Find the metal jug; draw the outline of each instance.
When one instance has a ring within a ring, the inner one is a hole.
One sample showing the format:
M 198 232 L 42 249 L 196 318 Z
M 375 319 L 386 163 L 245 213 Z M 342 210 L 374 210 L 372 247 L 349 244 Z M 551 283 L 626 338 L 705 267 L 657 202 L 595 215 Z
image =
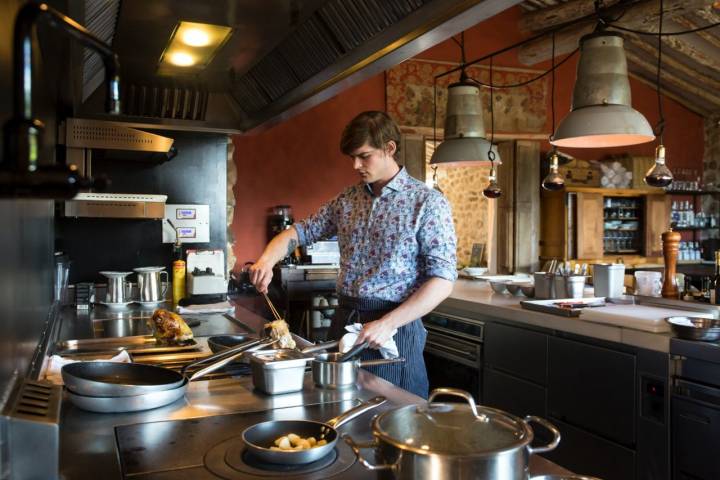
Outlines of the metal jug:
M 130 284 L 126 282 L 126 277 L 133 272 L 102 271 L 99 273 L 107 278 L 106 304 L 120 304 L 129 302 L 131 294 L 129 289 Z
M 140 303 L 148 303 L 164 301 L 168 286 L 168 272 L 164 271 L 165 267 L 140 267 L 133 270 L 137 273 L 139 297 Z M 165 284 L 161 280 L 161 275 L 165 275 Z

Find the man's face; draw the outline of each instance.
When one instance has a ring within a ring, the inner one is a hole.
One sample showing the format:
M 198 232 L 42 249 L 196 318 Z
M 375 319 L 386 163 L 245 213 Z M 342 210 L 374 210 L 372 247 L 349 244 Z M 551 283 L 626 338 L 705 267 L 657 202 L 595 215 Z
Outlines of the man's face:
M 349 155 L 353 162 L 353 167 L 359 174 L 363 182 L 370 184 L 380 180 L 389 180 L 394 173 L 394 167 L 396 163 L 393 157 L 396 147 L 394 142 L 391 141 L 386 144 L 385 149 L 378 149 L 370 146 L 367 142 Z

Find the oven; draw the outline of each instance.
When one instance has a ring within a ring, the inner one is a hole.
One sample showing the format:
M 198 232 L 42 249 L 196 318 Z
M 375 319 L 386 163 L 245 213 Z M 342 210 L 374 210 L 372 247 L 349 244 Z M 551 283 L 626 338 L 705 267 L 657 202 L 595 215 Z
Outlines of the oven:
M 672 464 L 673 480 L 720 480 L 720 458 L 718 451 L 720 440 L 720 344 L 702 344 L 695 342 L 672 339 L 671 350 L 677 363 L 673 386 L 671 405 L 672 425 Z M 683 346 L 680 353 L 674 346 Z
M 423 323 L 428 333 L 424 352 L 424 356 L 431 390 L 440 387 L 453 387 L 462 389 L 471 393 L 477 402 L 481 402 L 482 394 L 482 353 L 484 326 L 483 322 L 450 314 L 434 312 L 423 318 Z

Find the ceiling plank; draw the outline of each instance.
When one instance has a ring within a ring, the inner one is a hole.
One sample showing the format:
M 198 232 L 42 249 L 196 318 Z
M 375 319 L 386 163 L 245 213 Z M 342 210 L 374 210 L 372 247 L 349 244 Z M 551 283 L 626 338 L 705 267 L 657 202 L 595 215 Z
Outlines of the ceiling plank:
M 595 10 L 593 0 L 570 0 L 565 3 L 524 14 L 519 23 L 520 31 L 533 32 L 540 31 L 558 25 L 592 14 Z M 604 6 L 609 7 L 619 2 L 621 0 L 607 0 Z
M 710 89 L 717 90 L 720 88 L 720 82 L 717 78 L 706 74 L 710 69 L 701 70 L 695 69 L 687 65 L 687 63 L 679 61 L 673 56 L 664 54 L 662 58 L 662 69 L 672 69 L 682 73 L 686 79 L 690 79 Z M 658 54 L 657 48 L 633 34 L 625 34 L 626 44 L 627 49 L 632 48 L 637 54 L 647 58 L 656 59 Z M 713 73 L 720 75 L 720 71 L 713 71 Z
M 625 13 L 617 24 L 622 27 L 645 31 L 657 31 L 657 26 L 659 14 L 659 0 L 649 0 L 628 6 Z M 595 25 L 595 19 L 579 22 L 575 25 L 563 30 L 556 34 L 556 55 L 561 55 L 571 52 L 577 47 L 579 39 L 584 35 L 592 31 Z M 526 65 L 533 65 L 550 59 L 552 50 L 552 40 L 550 34 L 527 44 L 519 48 L 518 55 L 520 62 Z M 665 0 L 664 5 L 664 19 L 670 19 L 680 15 L 698 10 L 707 5 L 707 0 Z M 676 37 L 665 37 L 665 41 L 670 45 L 678 44 L 683 45 L 688 42 Z M 692 51 L 687 45 L 685 50 Z
M 712 110 L 716 110 L 720 109 L 720 96 L 710 90 L 697 85 L 680 78 L 672 74 L 666 70 L 661 70 L 661 84 L 665 87 L 662 89 L 665 94 L 672 95 L 680 99 L 681 103 L 685 104 L 691 101 L 690 96 L 695 97 L 700 101 L 693 101 L 691 102 L 706 113 Z M 632 49 L 626 49 L 626 53 L 629 63 L 629 68 L 635 72 L 646 73 L 650 78 L 654 79 L 656 74 L 656 66 L 653 61 L 648 61 L 646 55 L 637 53 Z M 706 105 L 706 108 L 699 107 L 699 105 Z

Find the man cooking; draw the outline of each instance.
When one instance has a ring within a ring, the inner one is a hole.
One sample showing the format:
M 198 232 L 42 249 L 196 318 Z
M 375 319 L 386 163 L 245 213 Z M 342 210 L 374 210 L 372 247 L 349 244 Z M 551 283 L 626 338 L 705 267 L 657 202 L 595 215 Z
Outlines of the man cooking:
M 456 238 L 449 203 L 443 195 L 410 176 L 397 162 L 401 135 L 396 123 L 384 112 L 368 111 L 358 115 L 344 128 L 340 144 L 340 150 L 351 158 L 353 167 L 361 177 L 361 182 L 348 188 L 323 206 L 314 214 L 273 238 L 257 262 L 250 269 L 250 279 L 260 292 L 266 292 L 272 278 L 274 265 L 298 247 L 337 235 L 340 251 L 340 270 L 337 283 L 339 305 L 328 336 L 334 340 L 343 336 L 347 324 L 359 323 L 363 325 L 355 343 L 369 342 L 369 348 L 362 353 L 362 359 L 382 358 L 379 349 L 394 338 L 400 358 L 405 357 L 406 363 L 367 367 L 371 372 L 402 388 L 425 398 L 428 394 L 428 382 L 423 353 L 427 333 L 420 318 L 431 311 L 449 295 L 456 277 Z

